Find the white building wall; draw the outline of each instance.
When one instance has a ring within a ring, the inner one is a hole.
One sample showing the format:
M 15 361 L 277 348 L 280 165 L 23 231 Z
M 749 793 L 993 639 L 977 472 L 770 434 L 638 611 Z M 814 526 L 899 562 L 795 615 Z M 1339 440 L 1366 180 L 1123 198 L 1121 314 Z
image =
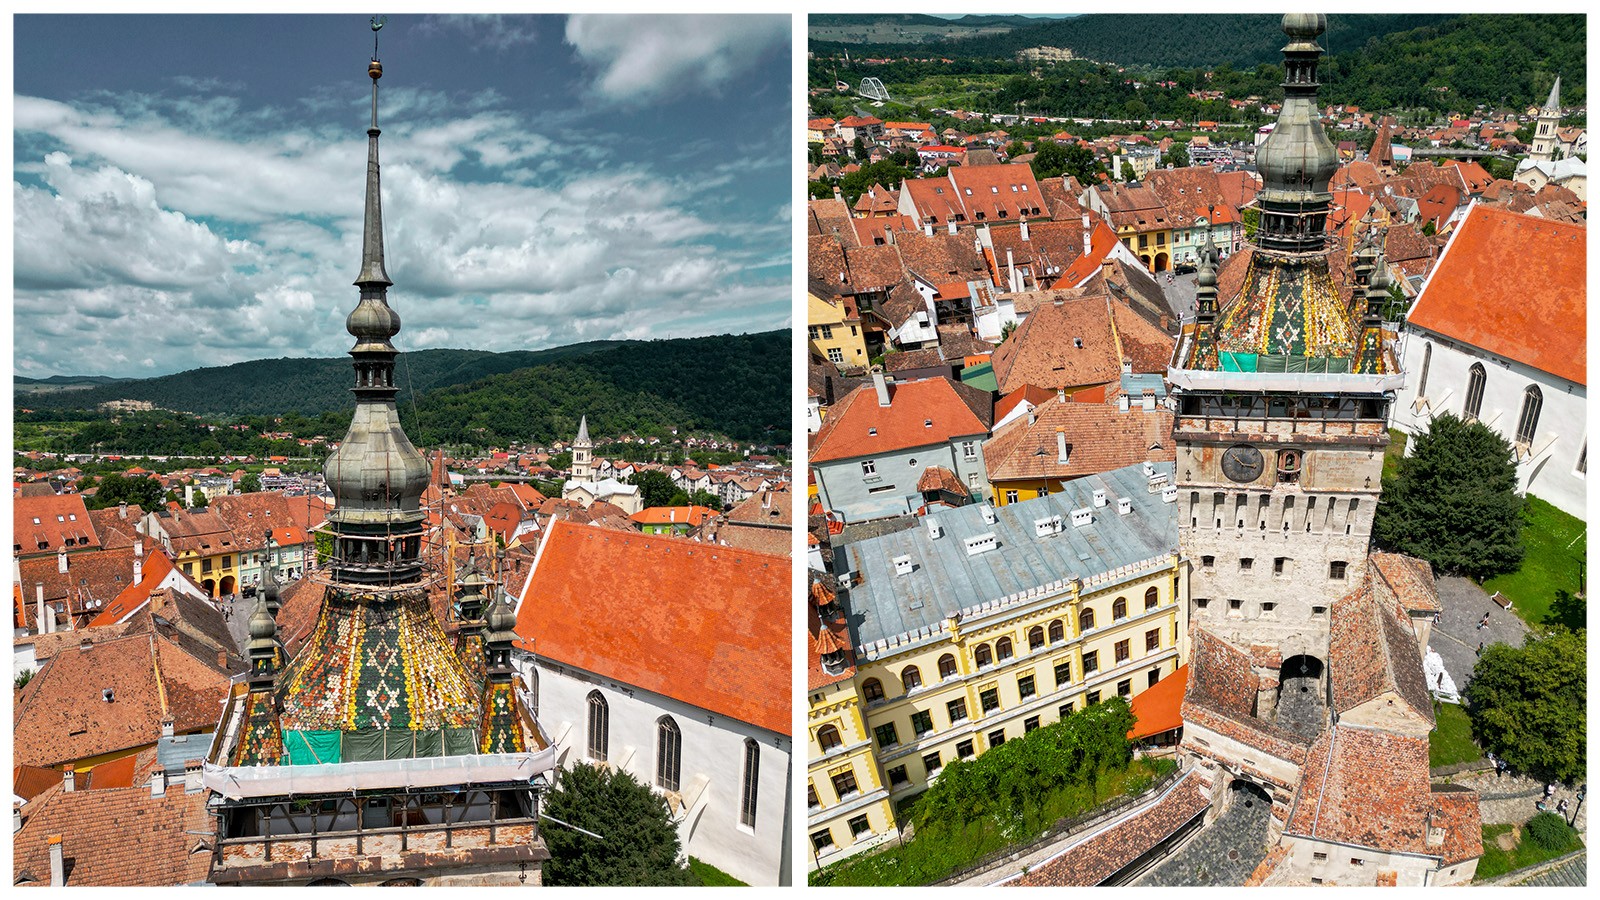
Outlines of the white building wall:
M 1586 387 L 1408 324 L 1404 328 L 1401 352 L 1407 381 L 1392 407 L 1391 426 L 1412 434 L 1426 431 L 1433 416 L 1445 412 L 1464 416 L 1470 367 L 1481 362 L 1486 373 L 1480 420 L 1513 442 L 1526 390 L 1531 385 L 1537 385 L 1544 401 L 1533 438 L 1531 456 L 1518 463 L 1518 490 L 1534 495 L 1575 516 L 1586 520 L 1586 475 L 1577 469 L 1587 443 Z M 1422 384 L 1423 356 L 1429 356 L 1426 384 Z
M 586 761 L 589 693 L 599 691 L 609 705 L 608 763 L 653 787 L 656 781 L 658 720 L 671 715 L 681 732 L 680 795 L 685 808 L 678 811 L 678 832 L 684 851 L 752 885 L 789 884 L 792 864 L 788 830 L 792 743 L 789 737 L 690 704 L 558 662 L 519 651 L 515 654 L 519 672 L 536 697 L 537 719 L 558 751 L 558 764 L 568 767 Z M 746 740 L 753 739 L 761 747 L 755 828 L 740 823 Z

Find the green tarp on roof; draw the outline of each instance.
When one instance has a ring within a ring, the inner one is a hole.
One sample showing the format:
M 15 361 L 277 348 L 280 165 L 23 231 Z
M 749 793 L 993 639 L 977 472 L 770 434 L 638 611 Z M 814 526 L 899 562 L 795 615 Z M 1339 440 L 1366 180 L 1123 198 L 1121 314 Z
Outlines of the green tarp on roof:
M 979 364 L 965 368 L 960 372 L 960 379 L 963 383 L 984 391 L 993 392 L 998 390 L 998 383 L 993 371 L 993 365 L 989 362 Z

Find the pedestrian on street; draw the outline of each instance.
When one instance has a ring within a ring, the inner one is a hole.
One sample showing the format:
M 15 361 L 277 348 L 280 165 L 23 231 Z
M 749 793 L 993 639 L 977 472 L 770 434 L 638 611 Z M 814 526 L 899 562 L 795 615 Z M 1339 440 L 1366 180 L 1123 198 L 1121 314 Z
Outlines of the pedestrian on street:
M 1478 624 L 1477 628 L 1480 630 L 1486 626 L 1490 619 L 1490 613 L 1486 612 Z
M 1484 643 L 1481 641 L 1475 651 L 1475 655 L 1480 657 L 1484 649 Z
M 1557 803 L 1557 812 L 1565 818 L 1568 808 L 1568 800 L 1564 798 Z
M 1546 784 L 1544 794 L 1546 798 L 1548 798 L 1554 795 L 1557 786 L 1555 782 Z

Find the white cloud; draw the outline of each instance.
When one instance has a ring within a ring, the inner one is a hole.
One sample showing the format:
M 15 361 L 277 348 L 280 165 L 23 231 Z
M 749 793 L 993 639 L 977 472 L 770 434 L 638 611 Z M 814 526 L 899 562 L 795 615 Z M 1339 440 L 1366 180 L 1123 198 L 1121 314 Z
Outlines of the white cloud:
M 566 40 L 586 62 L 600 70 L 594 88 L 602 97 L 624 104 L 640 104 L 683 90 L 721 90 L 775 45 L 788 42 L 791 24 L 788 16 L 744 15 L 573 15 L 567 20 Z
M 14 100 L 18 154 L 14 184 L 15 364 L 18 374 L 84 373 L 143 376 L 265 357 L 339 355 L 350 346 L 342 321 L 356 300 L 366 139 L 359 128 L 332 130 L 256 118 L 248 129 L 213 127 L 183 104 L 104 94 L 91 109 L 19 95 Z M 512 350 L 612 337 L 684 335 L 773 328 L 788 311 L 787 271 L 754 286 L 747 265 L 753 254 L 738 223 L 709 220 L 692 208 L 696 177 L 676 165 L 668 175 L 637 166 L 575 164 L 561 142 L 532 133 L 519 115 L 469 104 L 454 107 L 418 92 L 403 98 L 415 113 L 384 130 L 383 185 L 390 296 L 405 325 L 396 342 L 403 349 L 443 346 Z M 465 162 L 474 166 L 471 180 L 453 174 Z M 750 223 L 751 234 L 773 223 Z

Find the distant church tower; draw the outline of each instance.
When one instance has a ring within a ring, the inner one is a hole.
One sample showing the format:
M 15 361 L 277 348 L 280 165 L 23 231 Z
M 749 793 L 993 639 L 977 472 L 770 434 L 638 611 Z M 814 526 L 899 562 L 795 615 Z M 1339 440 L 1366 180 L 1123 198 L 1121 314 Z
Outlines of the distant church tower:
M 1538 116 L 1529 159 L 1537 161 L 1555 161 L 1559 156 L 1559 147 L 1558 132 L 1560 124 L 1561 112 L 1559 99 L 1560 77 L 1557 76 L 1548 99 Z
M 516 685 L 510 658 L 515 616 L 503 592 L 485 611 L 468 578 L 460 600 L 460 634 L 448 636 L 430 601 L 448 606 L 454 590 L 423 557 L 427 514 L 419 502 L 430 481 L 430 465 L 408 439 L 398 420 L 393 376 L 400 317 L 387 305 L 379 179 L 378 79 L 383 75 L 375 47 L 370 69 L 372 100 L 359 302 L 346 321 L 353 345 L 356 407 L 348 433 L 324 466 L 324 477 L 338 499 L 329 521 L 333 552 L 324 569 L 308 577 L 323 589 L 315 625 L 292 660 L 278 641 L 272 582 L 249 616 L 251 675 L 229 697 L 202 775 L 218 825 L 210 882 L 226 885 L 539 885 L 548 851 L 539 833 L 538 779 L 548 779 L 555 759 Z
M 1387 407 L 1403 381 L 1391 349 L 1382 344 L 1381 308 L 1388 295 L 1385 267 L 1376 247 L 1366 247 L 1353 265 L 1326 235 L 1330 180 L 1338 164 L 1336 151 L 1319 122 L 1316 101 L 1318 44 L 1326 18 L 1320 14 L 1285 16 L 1285 99 L 1276 128 L 1256 153 L 1262 181 L 1260 229 L 1253 244 L 1226 262 L 1243 274 L 1237 294 L 1218 299 L 1214 252 L 1208 247 L 1198 279 L 1196 324 L 1181 336 L 1170 375 L 1178 413 L 1175 422 L 1180 548 L 1190 565 L 1190 623 L 1241 648 L 1254 648 L 1263 678 L 1258 714 L 1269 719 L 1276 710 L 1280 676 L 1303 675 L 1324 685 L 1332 606 L 1363 577 L 1387 436 Z M 1321 689 L 1294 694 L 1295 700 L 1322 697 Z
M 593 468 L 592 450 L 593 445 L 588 433 L 586 416 L 582 416 L 578 432 L 572 446 L 571 480 L 579 482 L 587 482 L 592 480 Z

